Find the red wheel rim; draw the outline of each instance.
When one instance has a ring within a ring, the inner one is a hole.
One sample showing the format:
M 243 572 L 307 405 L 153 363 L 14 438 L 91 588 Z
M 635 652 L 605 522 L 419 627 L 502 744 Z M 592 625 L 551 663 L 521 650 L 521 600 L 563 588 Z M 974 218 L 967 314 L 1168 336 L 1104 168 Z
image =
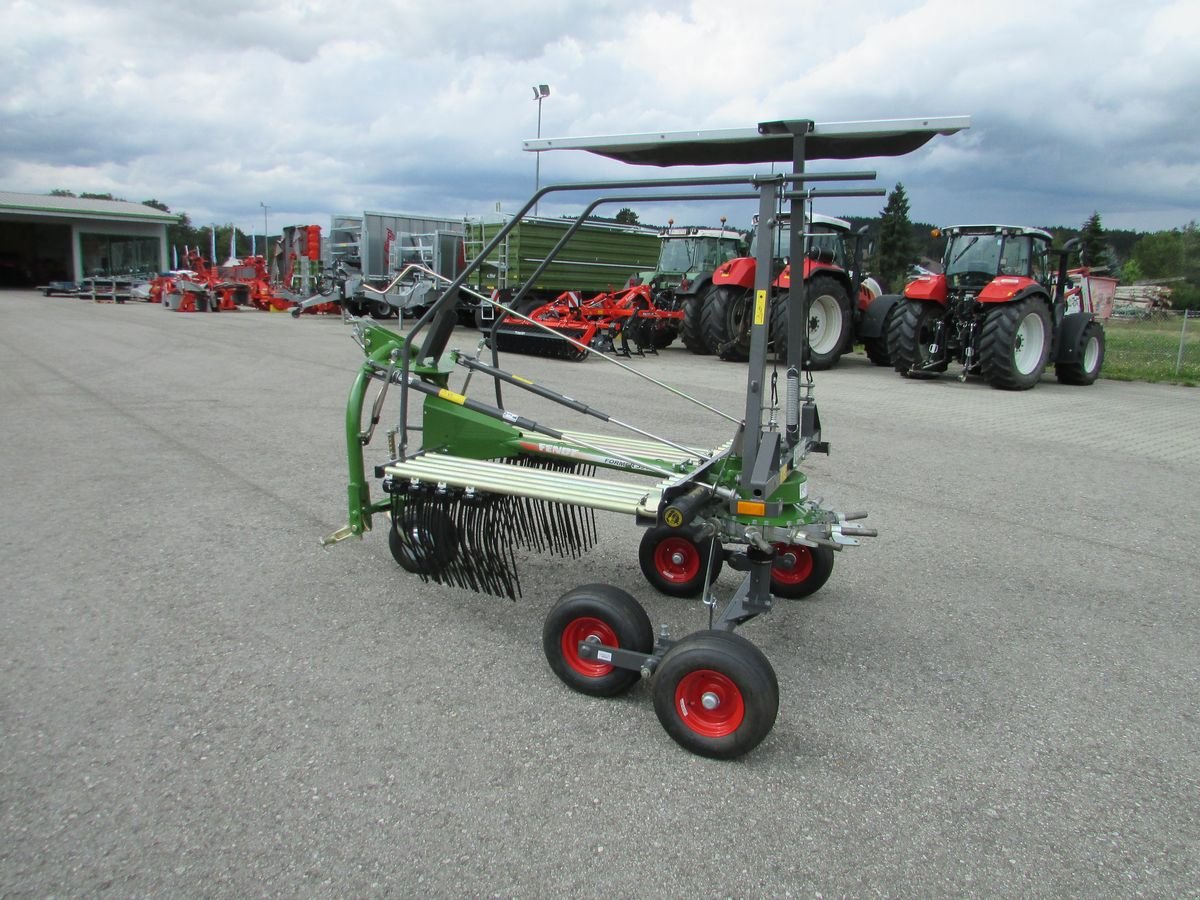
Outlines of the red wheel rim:
M 701 569 L 701 555 L 695 544 L 685 537 L 669 537 L 659 542 L 654 551 L 654 564 L 657 571 L 664 580 L 673 584 L 680 584 L 688 582 L 696 578 Z
M 777 552 L 776 560 L 772 569 L 772 578 L 779 584 L 790 586 L 802 584 L 811 576 L 814 565 L 813 555 L 809 547 L 802 545 L 791 545 L 779 543 L 774 545 Z
M 691 731 L 703 736 L 713 738 L 723 737 L 735 732 L 744 720 L 745 706 L 741 691 L 729 677 L 715 670 L 699 669 L 685 675 L 677 685 L 675 693 L 675 709 L 681 720 Z
M 562 632 L 561 647 L 563 657 L 571 669 L 586 677 L 599 678 L 611 673 L 614 667 L 610 664 L 582 657 L 579 653 L 579 644 L 583 641 L 590 641 L 613 647 L 619 646 L 617 637 L 613 629 L 602 620 L 592 617 L 581 617 L 571 621 Z

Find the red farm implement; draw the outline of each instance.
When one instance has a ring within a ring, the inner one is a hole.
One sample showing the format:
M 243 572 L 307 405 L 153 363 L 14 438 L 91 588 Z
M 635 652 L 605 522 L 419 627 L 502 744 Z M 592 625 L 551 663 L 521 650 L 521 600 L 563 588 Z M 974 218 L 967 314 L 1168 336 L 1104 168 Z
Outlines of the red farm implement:
M 683 315 L 682 311 L 662 309 L 657 306 L 650 286 L 642 284 L 614 292 L 604 292 L 584 301 L 577 292 L 565 292 L 549 303 L 538 305 L 533 301 L 525 305 L 526 312 L 515 311 L 503 317 L 494 333 L 497 350 L 581 360 L 589 354 L 581 346 L 628 355 L 656 350 L 673 340 Z M 570 338 L 573 343 L 557 339 L 557 335 Z

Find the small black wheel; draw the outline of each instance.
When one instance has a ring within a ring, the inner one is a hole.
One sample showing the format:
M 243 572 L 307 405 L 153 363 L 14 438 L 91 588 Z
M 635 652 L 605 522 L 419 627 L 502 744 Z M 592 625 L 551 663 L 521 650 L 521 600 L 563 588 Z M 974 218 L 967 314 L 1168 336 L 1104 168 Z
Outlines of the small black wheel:
M 395 318 L 398 311 L 390 305 L 386 300 L 379 299 L 370 301 L 369 306 L 372 318 L 383 320 Z
M 407 571 L 417 574 L 436 575 L 452 562 L 457 554 L 459 543 L 457 531 L 451 519 L 439 510 L 430 510 L 421 515 L 411 508 L 405 508 L 393 521 L 389 533 L 389 548 L 396 562 Z
M 784 599 L 801 599 L 814 593 L 826 583 L 832 572 L 834 564 L 834 551 L 827 547 L 811 548 L 805 545 L 777 543 L 775 547 L 776 554 L 771 573 L 771 594 Z
M 546 616 L 543 631 L 543 649 L 552 670 L 571 689 L 593 696 L 613 696 L 630 688 L 641 677 L 638 670 L 618 668 L 606 662 L 582 656 L 579 651 L 580 642 L 590 642 L 640 653 L 650 653 L 654 643 L 652 626 L 644 609 L 630 594 L 615 586 L 604 584 L 590 584 L 574 588 L 563 595 Z
M 1056 379 L 1063 384 L 1084 386 L 1093 384 L 1099 375 L 1105 354 L 1105 337 L 1103 327 L 1094 320 L 1085 326 L 1080 336 L 1073 362 L 1067 363 L 1057 363 L 1055 367 Z
M 671 647 L 658 667 L 654 678 L 653 695 L 656 714 L 670 737 L 690 752 L 713 758 L 728 759 L 742 755 L 757 746 L 772 729 L 778 712 L 779 693 L 776 675 L 765 655 L 749 641 L 734 633 L 721 631 L 703 631 L 687 636 Z
M 715 580 L 721 569 L 723 560 L 719 542 L 714 542 L 710 539 L 698 539 L 692 530 L 656 526 L 644 532 L 639 548 L 639 563 L 643 574 L 651 585 L 660 592 L 675 597 L 695 597 L 701 594 L 707 575 L 709 581 Z

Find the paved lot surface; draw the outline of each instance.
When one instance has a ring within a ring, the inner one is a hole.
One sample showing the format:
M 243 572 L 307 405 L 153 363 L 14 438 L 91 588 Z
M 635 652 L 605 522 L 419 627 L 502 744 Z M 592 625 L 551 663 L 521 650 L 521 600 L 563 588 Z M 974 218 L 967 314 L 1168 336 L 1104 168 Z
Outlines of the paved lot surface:
M 684 633 L 705 623 L 697 604 L 652 595 L 636 568 L 637 529 L 619 517 L 601 517 L 602 544 L 575 564 L 532 556 L 522 570 L 525 596 L 518 604 L 422 583 L 393 565 L 383 531 L 322 551 L 317 539 L 345 522 L 342 415 L 359 354 L 340 321 L 245 312 L 201 315 L 0 292 L 0 895 L 354 896 L 1195 896 L 1200 879 L 1200 613 L 1200 390 L 1101 381 L 1091 388 L 1062 388 L 1050 377 L 1030 393 L 1003 394 L 976 382 L 909 383 L 856 357 L 816 379 L 831 456 L 811 460 L 813 491 L 837 509 L 868 508 L 881 537 L 839 557 L 832 581 L 814 600 L 788 604 L 743 630 L 773 661 L 782 689 L 779 723 L 758 751 L 734 763 L 691 757 L 670 741 L 655 720 L 647 684 L 611 702 L 573 695 L 548 670 L 540 649 L 541 619 L 555 597 L 579 582 L 608 579 L 644 599 L 652 620 Z M 510 358 L 511 367 L 683 441 L 719 442 L 728 426 L 594 360 L 581 364 Z M 745 368 L 672 350 L 633 366 L 673 380 L 726 411 L 740 413 Z M 544 407 L 508 396 L 515 409 L 542 416 Z

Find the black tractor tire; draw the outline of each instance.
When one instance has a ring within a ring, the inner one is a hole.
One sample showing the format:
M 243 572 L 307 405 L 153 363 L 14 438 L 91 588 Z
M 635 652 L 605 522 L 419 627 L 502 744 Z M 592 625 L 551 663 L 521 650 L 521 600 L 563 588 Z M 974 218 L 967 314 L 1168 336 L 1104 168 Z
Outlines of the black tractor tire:
M 753 289 L 733 286 L 721 286 L 714 290 L 702 309 L 702 333 L 705 341 L 721 359 L 729 361 L 746 361 L 749 356 Z
M 892 323 L 897 315 L 897 311 L 901 304 L 896 302 L 887 312 L 882 323 L 879 337 L 863 339 L 864 349 L 869 360 L 872 364 L 883 367 L 891 367 L 893 363 L 889 347 L 889 334 Z
M 656 670 L 653 685 L 654 711 L 670 737 L 690 752 L 711 758 L 730 759 L 743 755 L 758 745 L 772 729 L 778 713 L 779 694 L 777 677 L 769 661 L 754 644 L 735 633 L 714 630 L 697 632 L 683 638 L 671 647 Z
M 985 381 L 996 388 L 1004 390 L 1028 390 L 1036 385 L 1046 368 L 1051 346 L 1051 324 L 1049 310 L 1045 302 L 1035 296 L 1017 302 L 1004 304 L 988 313 L 980 333 L 979 348 L 980 372 Z
M 701 596 L 706 579 L 711 584 L 721 571 L 723 560 L 720 543 L 707 539 L 699 539 L 691 529 L 675 529 L 658 525 L 644 532 L 639 548 L 639 564 L 644 577 L 658 591 L 669 596 L 689 598 Z
M 845 288 L 838 280 L 827 275 L 815 275 L 808 281 L 808 329 L 810 366 L 812 370 L 826 370 L 835 366 L 846 349 L 852 346 L 853 321 L 850 300 Z M 771 311 L 771 335 L 776 355 L 779 360 L 786 359 L 788 346 L 789 293 L 781 293 L 773 299 Z
M 563 595 L 545 617 L 543 631 L 543 649 L 552 670 L 569 688 L 593 696 L 613 696 L 630 688 L 640 677 L 639 670 L 618 668 L 607 663 L 584 657 L 578 651 L 580 641 L 590 641 L 639 653 L 650 653 L 654 643 L 653 629 L 645 610 L 630 594 L 615 586 L 604 584 L 589 584 L 574 588 Z
M 812 595 L 827 582 L 833 571 L 835 551 L 828 547 L 812 547 L 775 543 L 776 556 L 771 573 L 771 594 L 782 599 L 801 599 Z
M 888 333 L 888 347 L 893 369 L 908 378 L 935 378 L 947 369 L 948 361 L 943 348 L 940 359 L 933 359 L 929 349 L 937 322 L 943 314 L 941 307 L 934 303 L 919 301 L 901 300 L 894 311 Z
M 1068 363 L 1056 363 L 1055 368 L 1056 379 L 1062 384 L 1084 386 L 1093 384 L 1098 377 L 1103 363 L 1105 352 L 1105 336 L 1103 328 L 1098 322 L 1092 321 L 1085 326 L 1079 338 L 1074 360 Z
M 704 339 L 702 324 L 703 310 L 711 294 L 716 288 L 710 284 L 699 292 L 687 296 L 682 303 L 683 317 L 680 324 L 679 333 L 685 347 L 695 355 L 710 355 L 714 352 L 713 347 Z

